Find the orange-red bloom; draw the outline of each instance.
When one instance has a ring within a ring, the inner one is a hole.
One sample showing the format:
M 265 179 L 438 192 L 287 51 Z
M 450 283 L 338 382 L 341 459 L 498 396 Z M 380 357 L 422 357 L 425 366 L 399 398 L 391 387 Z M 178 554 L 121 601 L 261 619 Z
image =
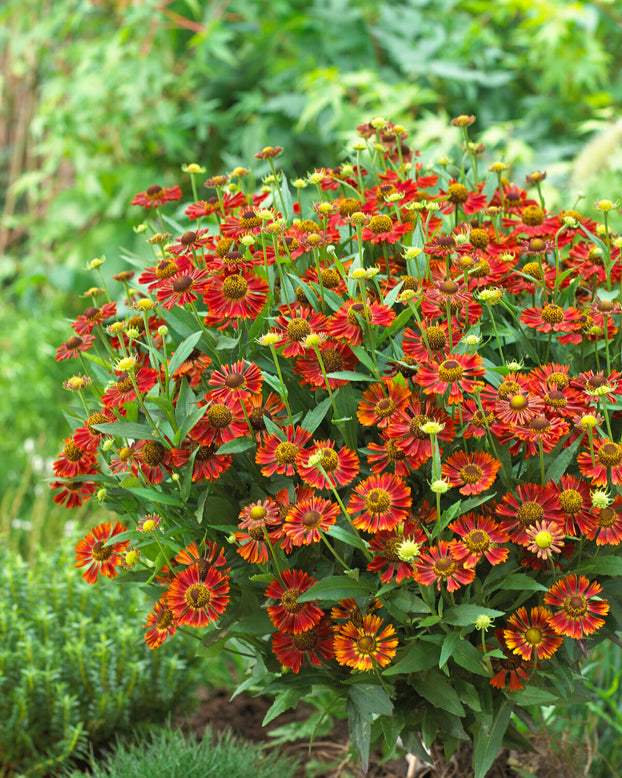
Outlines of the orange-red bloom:
M 289 633 L 285 634 L 278 632 L 273 635 L 272 639 L 273 651 L 280 662 L 286 667 L 291 669 L 294 673 L 298 673 L 302 667 L 308 664 L 318 666 L 334 657 L 333 634 L 329 617 L 323 617 L 320 622 L 304 632 L 296 634 Z
M 452 592 L 474 580 L 475 574 L 474 567 L 466 567 L 455 559 L 455 541 L 450 542 L 439 540 L 438 545 L 433 546 L 421 553 L 420 557 L 415 560 L 416 573 L 415 580 L 426 586 L 436 583 L 437 589 L 440 590 L 441 582 L 446 582 L 447 590 Z
M 441 467 L 441 475 L 454 487 L 460 487 L 459 492 L 466 495 L 477 494 L 487 490 L 494 483 L 497 473 L 501 467 L 501 463 L 485 451 L 477 451 L 470 453 L 458 451 L 448 457 Z
M 267 611 L 272 622 L 280 632 L 298 634 L 305 632 L 319 623 L 324 613 L 313 601 L 299 602 L 298 597 L 314 585 L 317 581 L 302 570 L 285 570 L 282 575 L 282 582 L 275 578 L 266 591 L 264 596 L 277 599 L 277 604 L 268 606 Z
M 176 575 L 169 587 L 166 594 L 166 599 L 168 606 L 180 625 L 187 625 L 193 627 L 203 627 L 218 620 L 226 608 L 229 601 L 229 578 L 211 566 L 205 571 L 201 570 L 199 564 L 193 564 Z
M 529 616 L 525 607 L 521 607 L 508 619 L 508 625 L 503 634 L 507 645 L 515 654 L 519 654 L 524 660 L 543 659 L 548 658 L 556 652 L 563 641 L 563 637 L 558 636 L 550 624 L 552 612 L 543 606 L 538 606 L 531 608 Z
M 431 362 L 420 367 L 416 380 L 426 395 L 442 395 L 449 389 L 447 401 L 449 405 L 460 403 L 464 398 L 464 394 L 468 394 L 473 392 L 476 377 L 485 374 L 485 366 L 480 356 L 476 354 L 471 355 L 465 354 L 450 354 L 448 358 L 439 363 Z
M 146 624 L 142 627 L 147 630 L 145 633 L 145 640 L 150 649 L 157 649 L 170 636 L 175 634 L 177 630 L 177 621 L 172 611 L 166 604 L 165 600 L 161 598 L 154 606 L 152 610 L 146 617 Z
M 347 508 L 348 512 L 352 517 L 352 523 L 356 528 L 372 533 L 384 530 L 392 530 L 407 518 L 412 501 L 411 496 L 411 489 L 405 483 L 402 478 L 386 473 L 378 475 L 373 475 L 358 484 L 350 498 Z
M 82 539 L 75 545 L 76 558 L 75 567 L 82 567 L 89 565 L 83 575 L 87 582 L 93 584 L 97 579 L 98 574 L 111 578 L 117 577 L 116 567 L 122 563 L 123 553 L 129 545 L 130 541 L 109 542 L 116 536 L 128 530 L 126 526 L 116 521 L 114 527 L 108 522 L 104 522 L 95 527 Z
M 570 575 L 554 583 L 544 597 L 544 602 L 558 609 L 549 620 L 549 624 L 557 634 L 570 636 L 576 640 L 591 634 L 604 625 L 605 620 L 598 617 L 605 616 L 609 611 L 609 605 L 605 600 L 593 599 L 602 592 L 602 587 L 596 582 L 591 582 L 584 576 Z
M 362 626 L 357 626 L 350 620 L 336 629 L 334 640 L 335 655 L 339 664 L 364 671 L 370 670 L 378 666 L 384 667 L 389 664 L 395 655 L 398 643 L 395 630 L 392 625 L 388 624 L 381 630 L 384 621 L 378 616 L 371 613 L 362 617 Z

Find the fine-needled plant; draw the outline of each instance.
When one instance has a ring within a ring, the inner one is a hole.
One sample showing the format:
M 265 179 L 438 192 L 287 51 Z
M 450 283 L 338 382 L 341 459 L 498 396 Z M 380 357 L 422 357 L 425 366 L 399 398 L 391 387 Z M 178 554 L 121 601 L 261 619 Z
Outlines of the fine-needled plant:
M 92 588 L 71 570 L 71 549 L 65 541 L 54 553 L 40 553 L 31 567 L 6 548 L 0 550 L 0 591 L 4 605 L 0 613 L 0 774 L 6 777 L 14 774 L 55 775 L 86 755 L 89 748 L 97 749 L 132 727 L 164 722 L 178 705 L 188 702 L 197 682 L 195 651 L 189 640 L 180 643 L 176 652 L 152 652 L 138 639 L 136 628 L 142 598 L 140 593 L 114 586 Z
M 620 629 L 622 508 L 620 239 L 610 227 L 614 201 L 601 198 L 589 212 L 548 210 L 541 186 L 546 174 L 536 170 L 523 186 L 511 181 L 506 165 L 468 135 L 475 116 L 453 118 L 459 160 L 425 168 L 404 127 L 377 117 L 360 127 L 345 164 L 323 166 L 292 182 L 278 167 L 279 147 L 266 146 L 255 155 L 268 172 L 259 192 L 246 188 L 249 167 L 206 178 L 199 164 L 187 164 L 188 192 L 154 183 L 133 198 L 144 210 L 147 259 L 126 253 L 129 268 L 106 279 L 100 257 L 89 265 L 98 274 L 90 302 L 55 358 L 82 367 L 64 383 L 77 400 L 71 411 L 73 429 L 54 464 L 56 501 L 74 508 L 96 495 L 119 519 L 99 524 L 76 545 L 76 563 L 89 583 L 105 576 L 139 584 L 155 603 L 143 623 L 146 642 L 154 649 L 188 631 L 211 648 L 250 654 L 254 672 L 239 688 L 260 688 L 276 697 L 267 722 L 318 688 L 327 691 L 327 707 L 345 704 L 354 748 L 366 766 L 372 744 L 382 742 L 389 751 L 400 741 L 420 756 L 439 738 L 449 756 L 461 741 L 472 740 L 475 778 L 483 778 L 502 745 L 522 743 L 512 712 L 586 699 L 580 668 L 592 646 Z

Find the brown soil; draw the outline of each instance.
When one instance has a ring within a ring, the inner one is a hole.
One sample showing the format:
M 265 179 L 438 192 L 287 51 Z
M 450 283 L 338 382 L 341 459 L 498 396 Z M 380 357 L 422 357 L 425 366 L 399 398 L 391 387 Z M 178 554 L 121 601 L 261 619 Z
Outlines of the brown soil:
M 441 747 L 433 749 L 434 765 L 424 764 L 418 760 L 409 762 L 404 758 L 381 763 L 381 752 L 372 753 L 368 773 L 364 774 L 357 762 L 350 755 L 346 720 L 336 720 L 330 735 L 316 739 L 309 752 L 309 739 L 301 739 L 277 745 L 279 752 L 293 755 L 311 768 L 309 775 L 313 778 L 468 778 L 472 773 L 470 749 L 467 744 L 448 762 L 443 759 Z M 287 711 L 263 728 L 261 723 L 272 702 L 268 699 L 242 694 L 230 701 L 230 692 L 201 689 L 197 694 L 198 704 L 195 710 L 177 721 L 186 732 L 202 736 L 208 726 L 216 733 L 228 728 L 238 735 L 252 741 L 270 744 L 274 740 L 269 733 L 286 724 L 304 721 L 312 711 L 302 703 L 297 709 Z M 576 773 L 552 755 L 544 743 L 534 742 L 535 753 L 518 754 L 505 751 L 498 757 L 486 778 L 518 778 L 527 772 L 539 778 L 575 778 Z M 513 766 L 517 767 L 521 772 L 514 771 Z

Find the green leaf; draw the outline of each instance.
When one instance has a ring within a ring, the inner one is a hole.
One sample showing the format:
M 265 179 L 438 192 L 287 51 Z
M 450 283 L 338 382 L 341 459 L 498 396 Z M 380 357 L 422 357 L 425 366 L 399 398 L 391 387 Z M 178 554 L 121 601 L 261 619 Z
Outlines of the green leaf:
M 501 611 L 473 604 L 464 604 L 462 605 L 454 606 L 445 611 L 443 615 L 443 621 L 454 626 L 466 626 L 474 624 L 479 615 L 486 615 L 492 618 L 505 615 L 504 611 Z
M 303 602 L 318 599 L 329 601 L 337 601 L 343 599 L 354 597 L 367 597 L 376 591 L 370 588 L 361 581 L 343 576 L 332 576 L 323 579 L 312 586 L 298 597 L 298 602 Z
M 555 694 L 546 690 L 534 687 L 529 687 L 519 690 L 512 693 L 512 699 L 521 706 L 538 705 L 550 705 L 558 701 L 559 697 Z
M 265 726 L 285 711 L 291 708 L 295 708 L 300 698 L 308 693 L 309 689 L 299 688 L 295 689 L 291 688 L 279 693 L 271 706 L 266 713 L 262 722 L 262 726 Z
M 196 346 L 196 345 L 202 336 L 202 331 L 198 331 L 186 338 L 176 349 L 170 361 L 168 369 L 169 371 L 169 375 L 172 375 L 177 369 L 190 355 Z
M 175 506 L 180 506 L 183 504 L 180 498 L 175 495 L 166 494 L 166 493 L 158 491 L 154 488 L 149 489 L 140 487 L 133 487 L 127 490 L 131 493 L 148 501 L 158 504 L 163 504 Z
M 622 576 L 622 558 L 614 555 L 601 556 L 585 562 L 576 567 L 573 572 L 584 574 L 588 573 L 596 575 Z
M 465 712 L 457 693 L 447 680 L 437 671 L 431 673 L 424 678 L 418 680 L 416 686 L 417 693 L 426 699 L 433 705 L 457 716 L 463 716 Z
M 371 382 L 377 380 L 372 376 L 352 371 L 337 371 L 335 372 L 327 373 L 327 377 L 347 381 L 360 381 Z
M 384 671 L 384 675 L 388 676 L 413 672 L 420 672 L 429 669 L 438 665 L 440 654 L 440 646 L 434 644 L 427 641 L 421 640 L 414 645 L 410 646 L 405 656 L 399 661 Z
M 322 422 L 331 406 L 331 401 L 330 397 L 326 397 L 311 410 L 307 413 L 302 421 L 300 426 L 312 434 Z
M 465 640 L 461 640 L 455 649 L 451 657 L 454 662 L 472 673 L 488 677 L 489 673 L 482 664 L 482 653 L 472 644 Z
M 346 544 L 359 549 L 363 551 L 367 551 L 367 546 L 364 540 L 361 539 L 356 533 L 351 530 L 345 529 L 337 525 L 333 525 L 327 530 L 326 534 Z
M 246 436 L 241 438 L 237 438 L 226 443 L 219 447 L 217 453 L 220 454 L 234 454 L 243 452 L 256 446 L 256 441 L 252 438 Z
M 462 639 L 458 631 L 453 631 L 446 635 L 441 648 L 441 652 L 439 660 L 439 668 L 442 669 L 454 652 L 458 644 Z
M 372 373 L 376 372 L 376 368 L 373 362 L 373 360 L 370 356 L 368 350 L 364 346 L 360 345 L 350 345 L 350 348 L 360 362 Z
M 474 778 L 484 778 L 498 754 L 503 742 L 503 738 L 508 726 L 512 709 L 512 703 L 505 699 L 490 726 L 482 718 L 474 734 L 474 747 L 473 764 L 475 771 Z
M 499 589 L 511 591 L 547 591 L 549 588 L 535 580 L 528 575 L 523 573 L 516 573 L 514 574 L 510 574 L 502 578 L 499 583 Z
M 363 772 L 366 773 L 369 765 L 369 758 L 371 738 L 371 722 L 365 717 L 360 712 L 354 703 L 349 699 L 346 704 L 346 709 L 348 717 L 349 731 L 350 737 L 358 755 Z
M 361 684 L 355 683 L 348 690 L 348 696 L 359 711 L 361 715 L 371 721 L 377 715 L 385 715 L 390 716 L 393 710 L 393 704 L 388 694 L 380 685 L 374 684 Z
M 545 481 L 550 481 L 557 482 L 563 474 L 565 474 L 570 463 L 574 460 L 576 451 L 583 439 L 583 436 L 579 436 L 568 448 L 563 448 L 563 441 L 561 451 L 554 457 L 552 463 L 548 468 L 545 475 Z
M 107 435 L 113 435 L 121 437 L 137 439 L 137 440 L 150 439 L 154 438 L 154 431 L 152 427 L 144 424 L 120 421 L 108 423 L 93 425 L 95 429 Z

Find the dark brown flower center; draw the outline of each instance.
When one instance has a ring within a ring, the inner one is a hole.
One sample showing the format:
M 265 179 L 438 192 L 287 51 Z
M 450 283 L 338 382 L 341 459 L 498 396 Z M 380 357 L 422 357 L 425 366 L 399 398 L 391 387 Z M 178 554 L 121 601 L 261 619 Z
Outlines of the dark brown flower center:
M 79 349 L 83 342 L 82 338 L 78 336 L 72 336 L 65 342 L 66 349 L 71 351 Z
M 390 399 L 385 398 L 376 403 L 375 408 L 375 413 L 378 418 L 386 418 L 391 416 L 394 412 L 396 408 L 394 401 Z
M 450 558 L 442 557 L 435 561 L 433 566 L 433 570 L 437 576 L 447 577 L 451 575 L 455 570 L 457 566 L 455 561 Z
M 173 614 L 171 610 L 166 608 L 157 613 L 155 621 L 157 628 L 161 630 L 165 630 L 169 628 L 173 622 Z
M 192 245 L 196 241 L 197 237 L 197 233 L 193 231 L 187 231 L 182 235 L 180 239 L 180 243 L 185 246 Z
M 337 454 L 332 448 L 326 448 L 322 450 L 321 464 L 326 473 L 332 472 L 337 468 L 339 463 L 339 459 Z
M 224 383 L 228 388 L 233 389 L 238 388 L 244 384 L 244 376 L 242 373 L 234 372 L 228 375 L 225 380 Z
M 473 484 L 477 483 L 481 480 L 483 473 L 480 467 L 474 464 L 470 463 L 461 468 L 460 473 L 460 477 L 465 484 Z
M 573 489 L 568 489 L 561 492 L 559 496 L 559 501 L 565 514 L 573 514 L 578 512 L 583 506 L 583 500 L 579 492 Z
M 111 557 L 114 552 L 114 547 L 111 545 L 106 546 L 104 541 L 98 540 L 93 546 L 91 550 L 91 555 L 94 560 L 99 562 L 103 562 L 107 561 Z
M 65 445 L 63 451 L 65 458 L 72 462 L 80 461 L 82 457 L 84 452 L 70 439 Z
M 333 349 L 325 349 L 321 354 L 324 366 L 327 373 L 338 372 L 343 369 L 343 360 L 339 352 Z
M 142 447 L 142 460 L 148 465 L 154 467 L 158 466 L 162 461 L 166 452 L 166 448 L 160 443 L 156 441 L 149 441 Z
M 322 517 L 320 512 L 313 510 L 308 510 L 303 514 L 302 521 L 303 526 L 310 529 L 319 526 Z
M 169 278 L 173 276 L 177 273 L 178 269 L 177 264 L 173 260 L 169 259 L 165 259 L 160 261 L 156 267 L 155 274 L 158 279 L 164 279 Z
M 567 615 L 573 618 L 581 617 L 588 611 L 587 602 L 584 596 L 579 594 L 575 594 L 566 598 L 562 606 Z
M 181 294 L 185 293 L 193 288 L 194 282 L 192 276 L 187 275 L 183 275 L 175 279 L 173 283 L 173 289 L 176 293 Z
M 281 599 L 282 606 L 285 611 L 293 614 L 301 612 L 304 607 L 304 603 L 298 603 L 298 597 L 300 594 L 300 590 L 287 590 L 282 594 Z
M 297 650 L 302 651 L 310 651 L 317 645 L 318 637 L 314 629 L 298 634 L 293 634 L 293 643 Z
M 447 192 L 449 201 L 455 204 L 461 204 L 467 202 L 469 195 L 469 190 L 464 185 L 457 183 L 453 183 L 448 188 Z
M 468 549 L 472 552 L 481 553 L 488 549 L 490 542 L 488 534 L 482 530 L 473 530 L 465 537 L 464 542 Z
M 563 309 L 559 306 L 552 304 L 547 304 L 542 311 L 541 316 L 542 320 L 548 323 L 552 324 L 556 324 L 562 322 L 564 318 L 564 314 Z
M 364 634 L 357 639 L 357 646 L 360 654 L 368 656 L 373 654 L 376 650 L 376 641 L 374 637 L 370 635 Z

